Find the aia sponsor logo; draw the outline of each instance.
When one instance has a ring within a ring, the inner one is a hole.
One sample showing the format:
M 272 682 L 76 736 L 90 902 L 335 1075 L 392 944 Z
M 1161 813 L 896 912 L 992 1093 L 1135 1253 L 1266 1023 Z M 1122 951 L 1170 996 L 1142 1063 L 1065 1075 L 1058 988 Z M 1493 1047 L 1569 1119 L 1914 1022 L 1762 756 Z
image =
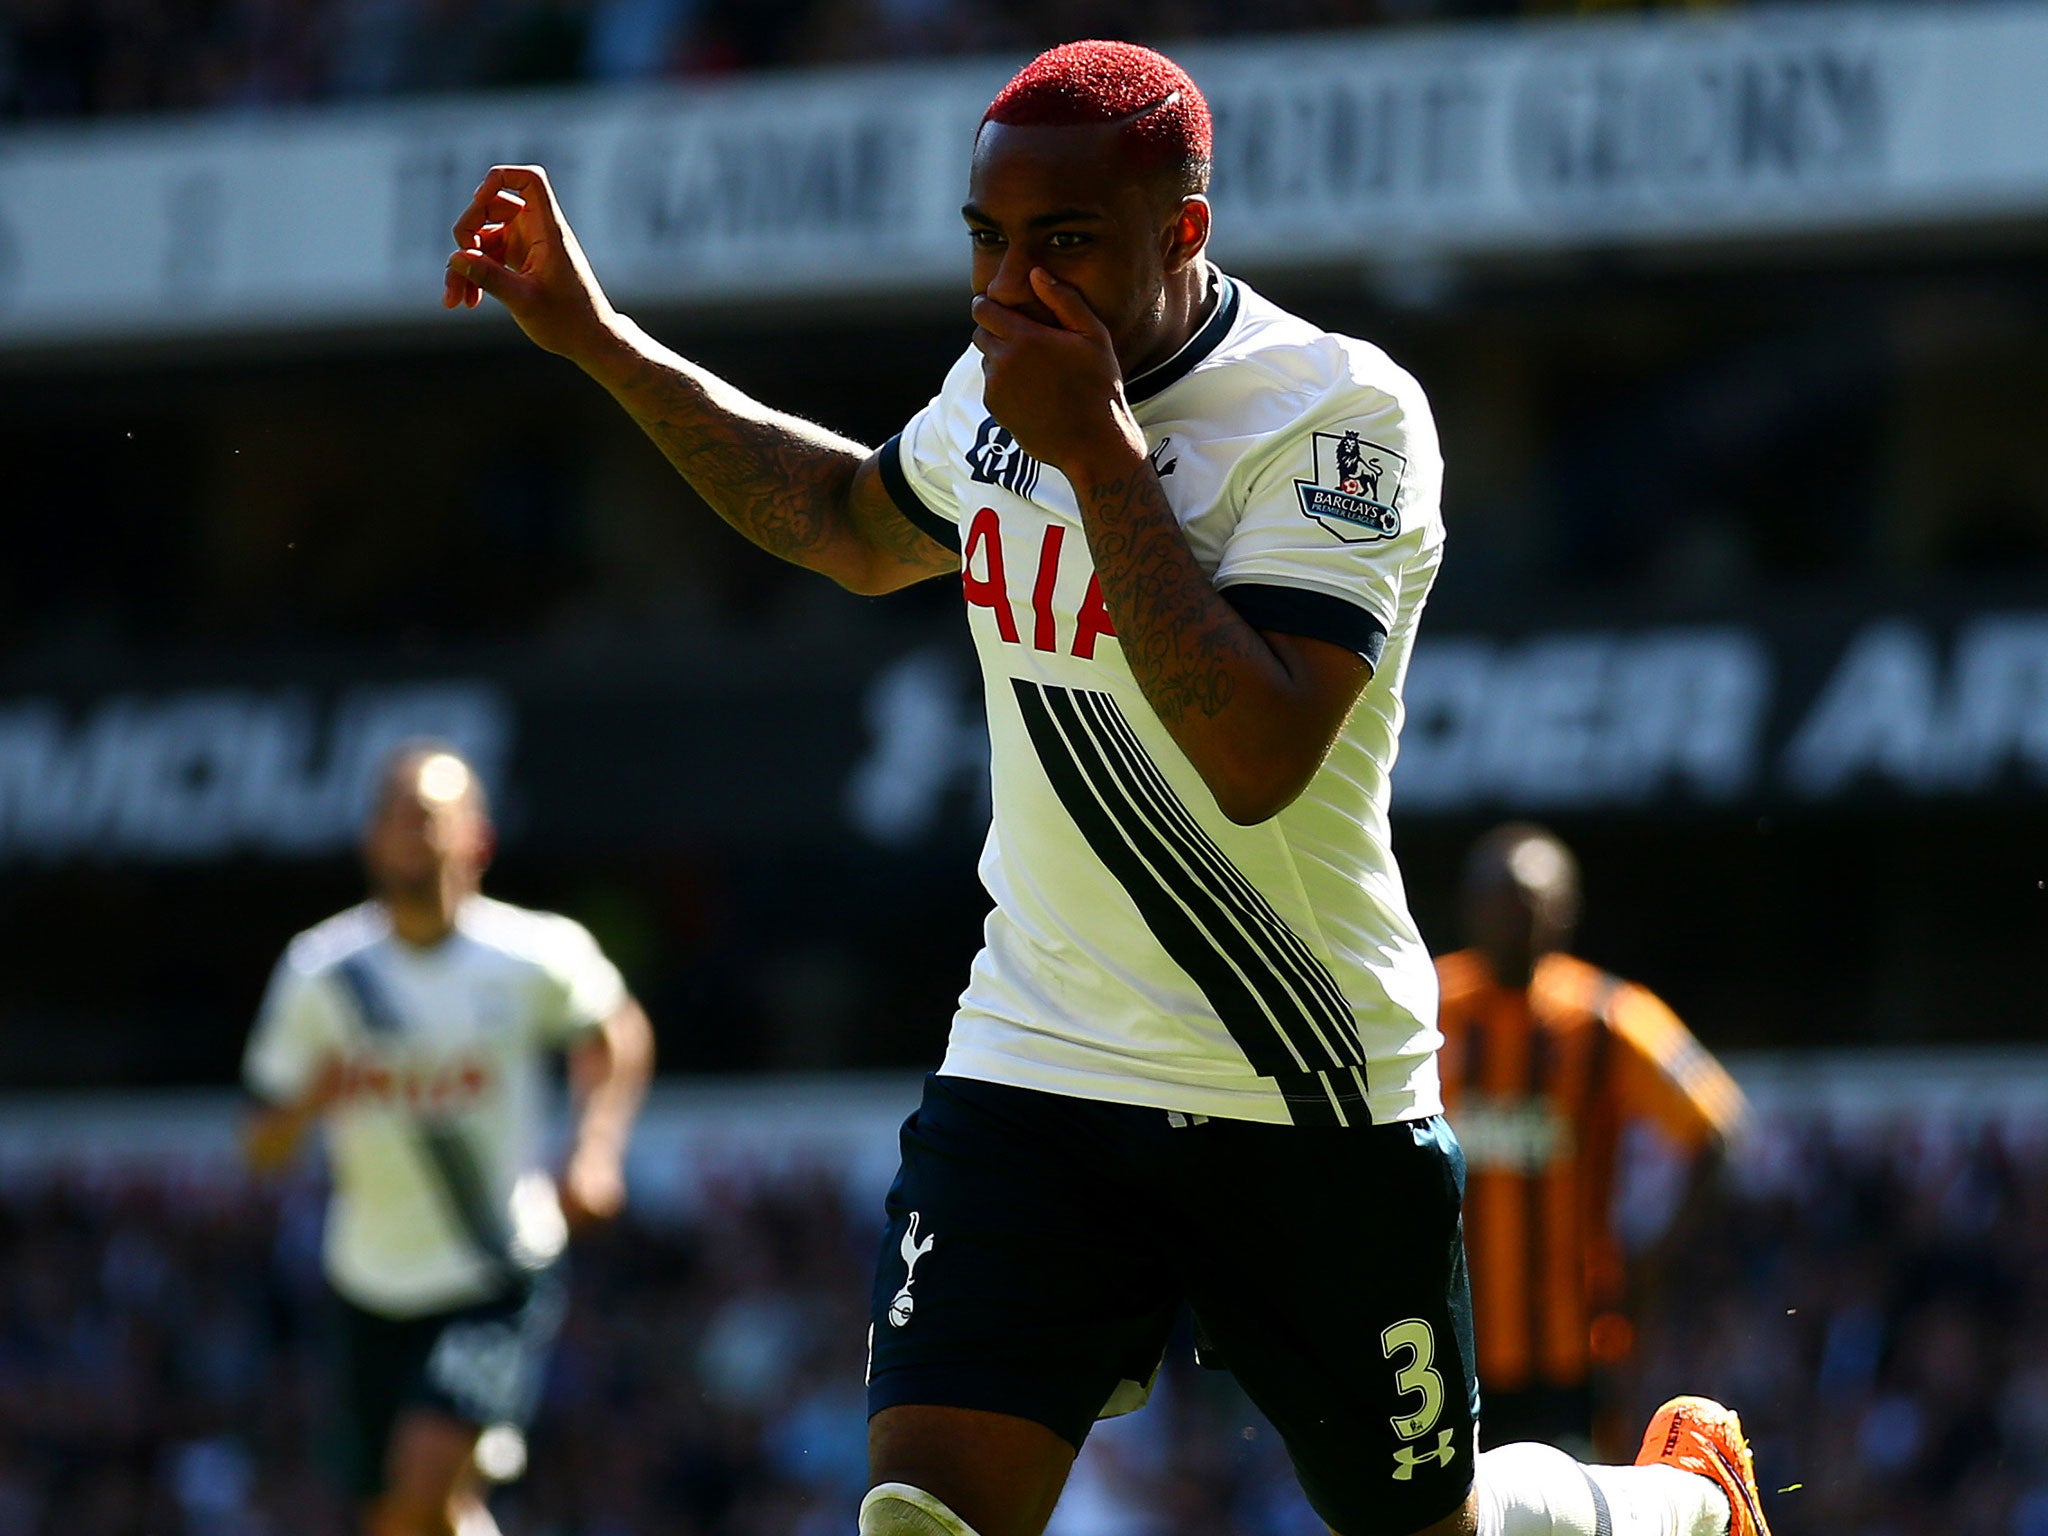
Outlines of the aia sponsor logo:
M 1064 609 L 1059 599 L 1067 527 L 1057 522 L 1043 526 L 1029 596 L 1032 623 L 1031 648 L 1043 652 L 1065 651 L 1082 660 L 1093 660 L 1098 639 L 1116 635 L 1097 577 L 1091 569 L 1078 608 Z M 1004 554 L 1004 528 L 997 510 L 985 506 L 971 518 L 963 546 L 962 584 L 968 606 L 989 609 L 1001 640 L 1014 646 L 1024 642 L 1017 620 Z M 1078 560 L 1086 561 L 1085 541 L 1077 538 Z
M 471 1108 L 495 1092 L 497 1074 L 489 1058 L 463 1054 L 444 1058 L 388 1059 L 373 1055 L 359 1055 L 349 1062 L 341 1096 L 351 1105 L 371 1105 L 433 1115 L 454 1115 Z

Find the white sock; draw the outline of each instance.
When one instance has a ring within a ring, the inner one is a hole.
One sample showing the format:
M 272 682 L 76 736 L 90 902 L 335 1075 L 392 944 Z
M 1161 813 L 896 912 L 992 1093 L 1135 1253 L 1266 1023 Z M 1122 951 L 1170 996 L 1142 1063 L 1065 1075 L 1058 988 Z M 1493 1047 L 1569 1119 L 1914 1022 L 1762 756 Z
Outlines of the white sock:
M 1729 1536 L 1729 1508 L 1726 1496 L 1712 1480 L 1669 1466 L 1584 1466 L 1551 1446 L 1520 1442 L 1485 1452 L 1478 1457 L 1479 1536 Z

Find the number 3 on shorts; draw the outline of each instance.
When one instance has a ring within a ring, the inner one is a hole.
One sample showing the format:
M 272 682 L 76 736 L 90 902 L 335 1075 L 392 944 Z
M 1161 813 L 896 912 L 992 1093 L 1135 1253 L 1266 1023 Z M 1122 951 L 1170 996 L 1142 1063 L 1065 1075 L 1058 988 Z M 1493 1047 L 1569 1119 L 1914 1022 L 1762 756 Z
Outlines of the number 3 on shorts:
M 1435 1425 L 1443 1409 L 1445 1395 L 1442 1377 L 1433 1367 L 1434 1337 L 1430 1323 L 1418 1317 L 1391 1324 L 1381 1335 L 1383 1354 L 1392 1362 L 1405 1350 L 1407 1363 L 1397 1365 L 1395 1377 L 1397 1389 L 1404 1394 L 1421 1393 L 1421 1403 L 1413 1414 L 1395 1415 L 1389 1420 L 1397 1436 L 1404 1441 L 1423 1437 Z

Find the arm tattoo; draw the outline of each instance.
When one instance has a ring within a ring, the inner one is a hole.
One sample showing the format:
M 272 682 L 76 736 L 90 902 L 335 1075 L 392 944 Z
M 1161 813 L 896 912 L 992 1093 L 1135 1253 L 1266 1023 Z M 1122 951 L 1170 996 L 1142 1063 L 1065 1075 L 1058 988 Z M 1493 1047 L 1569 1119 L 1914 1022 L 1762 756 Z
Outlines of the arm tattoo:
M 849 504 L 851 524 L 859 538 L 892 562 L 931 575 L 958 573 L 961 568 L 959 552 L 932 537 L 904 516 L 885 495 L 866 504 L 856 495 Z
M 1195 559 L 1155 473 L 1143 461 L 1131 474 L 1088 483 L 1083 493 L 1084 524 L 1099 581 L 1125 656 L 1146 698 L 1170 729 L 1195 716 L 1213 720 L 1230 705 L 1246 667 L 1273 663 L 1263 638 L 1222 598 Z
M 799 565 L 829 567 L 836 538 L 851 532 L 845 516 L 847 494 L 865 448 L 795 417 L 771 411 L 710 374 L 669 356 L 642 356 L 612 393 L 676 469 L 721 518 L 762 549 Z

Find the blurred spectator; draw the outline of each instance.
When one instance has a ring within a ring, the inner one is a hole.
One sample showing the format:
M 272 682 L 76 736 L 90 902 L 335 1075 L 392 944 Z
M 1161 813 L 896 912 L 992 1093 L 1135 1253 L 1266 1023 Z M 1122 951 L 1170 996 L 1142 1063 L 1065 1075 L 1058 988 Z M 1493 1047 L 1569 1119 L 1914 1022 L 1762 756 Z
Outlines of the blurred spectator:
M 1640 1412 L 1680 1384 L 1741 1400 L 1767 1476 L 1777 1536 L 2044 1536 L 2048 1514 L 2048 1141 L 1910 1127 L 1850 1132 L 1789 1119 L 1765 1125 L 1683 1220 L 1641 1323 Z M 56 1173 L 0 1187 L 0 1531 L 9 1536 L 333 1536 L 346 1522 L 313 1470 L 326 1404 L 317 1390 L 320 1293 L 307 1235 L 318 1192 L 195 1186 L 161 1174 L 87 1179 Z M 845 1529 L 864 1479 L 861 1379 L 867 1270 L 880 1218 L 824 1171 L 715 1185 L 689 1215 L 635 1216 L 578 1250 L 578 1290 L 551 1378 L 530 1472 L 498 1500 L 508 1536 L 818 1536 Z M 1276 1438 L 1225 1379 L 1176 1359 L 1151 1407 L 1096 1432 L 1050 1536 L 1315 1536 Z

